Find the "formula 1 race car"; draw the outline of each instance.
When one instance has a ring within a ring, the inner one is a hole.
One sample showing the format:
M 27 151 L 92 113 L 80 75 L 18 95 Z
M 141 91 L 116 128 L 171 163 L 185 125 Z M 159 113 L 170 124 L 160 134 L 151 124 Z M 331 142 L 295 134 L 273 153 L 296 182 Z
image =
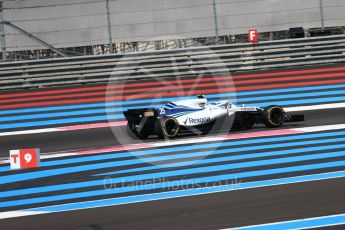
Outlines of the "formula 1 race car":
M 135 136 L 141 139 L 145 139 L 150 135 L 157 135 L 160 137 L 173 138 L 180 134 L 187 133 L 199 133 L 203 134 L 207 133 L 212 129 L 218 130 L 231 129 L 248 129 L 252 128 L 254 124 L 262 123 L 271 128 L 281 127 L 286 122 L 295 122 L 304 121 L 304 115 L 287 115 L 281 106 L 273 105 L 263 108 L 251 106 L 237 106 L 228 101 L 220 101 L 213 103 L 208 103 L 204 96 L 200 95 L 195 99 L 182 100 L 170 102 L 159 108 L 131 109 L 124 111 L 124 115 L 128 121 L 127 126 L 127 132 L 131 137 Z

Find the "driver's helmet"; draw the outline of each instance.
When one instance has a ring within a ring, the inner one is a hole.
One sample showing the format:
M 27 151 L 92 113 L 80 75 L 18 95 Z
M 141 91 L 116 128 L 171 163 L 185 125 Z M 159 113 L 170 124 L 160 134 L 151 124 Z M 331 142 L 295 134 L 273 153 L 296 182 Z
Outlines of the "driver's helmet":
M 206 107 L 206 103 L 199 103 L 199 105 L 201 108 L 205 108 Z

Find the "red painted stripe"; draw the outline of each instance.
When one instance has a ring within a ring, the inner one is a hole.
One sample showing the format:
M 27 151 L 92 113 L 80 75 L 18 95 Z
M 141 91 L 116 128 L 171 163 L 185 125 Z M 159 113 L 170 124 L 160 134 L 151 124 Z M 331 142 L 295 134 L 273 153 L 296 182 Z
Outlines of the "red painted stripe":
M 37 96 L 21 98 L 7 99 L 0 100 L 0 103 L 8 103 L 19 102 L 30 101 L 47 100 L 51 99 L 72 98 L 86 97 L 97 96 L 105 96 L 107 92 L 107 94 L 124 94 L 128 92 L 145 92 L 148 90 L 145 88 L 141 88 L 137 89 L 125 89 L 111 90 L 95 92 L 90 92 L 74 94 L 65 94 L 46 96 Z M 220 87 L 226 83 L 232 84 L 232 81 L 220 81 L 222 82 L 205 83 L 199 84 L 195 84 L 196 88 L 199 87 L 207 87 L 218 86 Z M 194 84 L 190 84 L 186 85 L 172 85 L 159 87 L 159 90 L 166 90 L 180 88 L 178 89 L 184 88 L 188 89 L 189 88 L 193 88 Z M 116 88 L 111 86 L 108 88 Z M 157 90 L 157 86 L 153 89 Z M 149 88 L 150 91 L 153 88 Z
M 1 99 L 2 98 L 23 97 L 37 95 L 46 95 L 55 94 L 68 93 L 88 91 L 104 90 L 108 86 L 104 85 L 101 85 L 103 86 L 94 86 L 77 88 L 67 89 L 48 90 L 35 92 L 16 93 L 4 94 L 0 95 Z M 341 71 L 345 70 L 345 67 L 337 67 L 333 68 L 325 68 L 306 70 L 284 71 L 279 72 L 257 73 L 251 74 L 235 75 L 232 77 L 239 77 L 246 78 L 253 77 L 276 76 L 288 75 L 295 74 L 318 73 L 333 71 Z M 130 83 L 130 87 L 137 87 L 155 84 L 161 84 L 160 82 L 156 83 L 154 82 L 143 82 L 141 83 Z M 180 82 L 190 82 L 195 81 L 194 79 L 181 79 Z M 124 86 L 119 86 L 120 88 Z M 168 82 L 170 81 L 165 81 Z
M 84 88 L 64 89 L 58 90 L 54 90 L 26 93 L 7 94 L 1 95 L 0 93 L 0 98 L 19 98 L 36 95 L 32 98 L 37 98 L 37 95 L 53 95 L 52 97 L 56 96 L 56 94 L 67 93 L 75 93 L 87 91 L 99 91 L 103 92 L 108 89 L 118 89 L 122 90 L 122 89 L 138 87 L 147 86 L 154 86 L 152 85 L 160 86 L 165 84 L 168 85 L 178 85 L 182 83 L 195 82 L 196 80 L 194 79 L 165 80 L 160 81 L 153 81 L 138 83 L 129 82 L 126 84 L 117 84 L 100 86 L 96 86 Z M 222 76 L 218 77 L 205 77 L 197 80 L 199 82 L 203 82 L 214 81 L 212 82 L 225 81 L 233 78 L 232 76 Z M 80 94 L 75 94 L 78 95 Z
M 126 100 L 131 100 L 149 98 L 156 98 L 174 96 L 181 96 L 201 94 L 220 93 L 238 91 L 246 91 L 264 89 L 283 88 L 304 86 L 321 85 L 334 84 L 341 83 L 345 83 L 345 77 L 344 79 L 326 80 L 320 81 L 306 82 L 282 83 L 278 84 L 260 85 L 247 86 L 237 87 L 228 87 L 212 89 L 208 89 L 196 90 L 185 92 L 168 92 L 162 93 L 146 94 L 126 96 L 121 96 L 94 98 L 80 99 L 76 99 L 57 101 L 52 101 L 36 102 L 19 104 L 3 105 L 0 106 L 0 109 L 8 109 L 29 107 L 42 106 L 64 105 L 69 104 L 76 104 L 89 103 L 109 101 Z
M 118 121 L 116 122 L 108 122 L 100 123 L 88 124 L 76 125 L 59 127 L 55 128 L 58 129 L 60 131 L 64 131 L 81 130 L 87 129 L 104 128 L 108 127 L 125 126 L 127 123 L 127 121 Z
M 163 86 L 158 88 L 156 87 L 140 88 L 132 89 L 110 90 L 107 91 L 108 95 L 117 95 L 133 93 L 145 93 L 149 91 L 159 91 L 161 92 L 165 90 L 178 90 L 199 89 L 205 87 L 223 87 L 225 83 L 228 87 L 233 86 L 233 82 L 231 81 L 226 81 L 207 83 L 201 83 L 197 82 L 192 84 L 188 84 L 180 85 L 182 84 L 174 85 Z M 296 76 L 282 77 L 278 78 L 242 80 L 240 81 L 236 80 L 235 83 L 236 86 L 246 84 L 257 84 L 271 82 L 280 82 L 298 80 L 304 80 L 317 79 L 338 77 L 345 76 L 345 73 L 331 73 L 329 74 L 310 75 L 304 76 Z M 91 92 L 76 94 L 59 95 L 47 96 L 41 96 L 21 98 L 10 99 L 0 100 L 0 103 L 10 103 L 17 102 L 34 101 L 54 99 L 54 100 L 59 99 L 76 98 L 96 96 L 106 96 L 105 91 L 99 92 Z
M 139 94 L 141 95 L 136 94 L 129 96 L 116 96 L 109 98 L 109 100 L 134 100 L 148 98 L 156 98 L 172 96 L 179 96 L 194 95 L 203 94 L 220 93 L 240 91 L 260 90 L 263 89 L 284 88 L 304 86 L 321 85 L 331 84 L 338 83 L 345 83 L 345 79 L 337 79 L 335 80 L 328 80 L 308 82 L 281 83 L 280 84 L 258 85 L 247 86 L 233 87 L 228 87 L 212 89 L 197 90 L 185 92 L 169 92 L 158 94 L 160 93 L 150 94 Z
M 129 93 L 144 93 L 153 91 L 160 92 L 166 90 L 175 90 L 175 91 L 183 89 L 186 90 L 193 88 L 198 89 L 206 87 L 210 87 L 214 86 L 223 87 L 224 85 L 229 87 L 234 85 L 234 82 L 236 86 L 248 84 L 258 84 L 276 82 L 282 82 L 293 81 L 306 80 L 323 79 L 341 77 L 345 77 L 345 73 L 333 73 L 331 74 L 317 75 L 297 76 L 283 77 L 277 78 L 244 80 L 238 81 L 239 80 L 224 82 L 207 83 L 197 84 L 179 85 L 165 86 L 157 88 L 158 87 L 151 87 L 136 89 L 126 89 L 119 92 L 115 91 L 115 95 L 123 94 L 126 95 Z

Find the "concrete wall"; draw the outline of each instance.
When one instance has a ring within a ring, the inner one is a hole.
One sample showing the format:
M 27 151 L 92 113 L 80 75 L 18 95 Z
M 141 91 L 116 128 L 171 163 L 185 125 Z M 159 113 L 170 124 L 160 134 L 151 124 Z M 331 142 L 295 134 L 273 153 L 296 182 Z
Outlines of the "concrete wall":
M 212 0 L 110 0 L 113 42 L 157 40 L 176 38 L 206 37 L 215 35 Z M 57 47 L 68 47 L 101 44 L 108 43 L 105 0 L 4 0 L 4 18 L 9 21 Z M 302 26 L 306 28 L 321 27 L 319 0 L 215 0 L 217 4 L 219 35 L 238 34 L 246 33 L 249 28 L 257 28 L 259 32 L 279 30 L 286 30 L 291 27 Z M 345 26 L 345 0 L 323 0 L 324 4 L 325 26 Z M 42 48 L 41 46 L 6 26 L 6 39 L 7 51 Z

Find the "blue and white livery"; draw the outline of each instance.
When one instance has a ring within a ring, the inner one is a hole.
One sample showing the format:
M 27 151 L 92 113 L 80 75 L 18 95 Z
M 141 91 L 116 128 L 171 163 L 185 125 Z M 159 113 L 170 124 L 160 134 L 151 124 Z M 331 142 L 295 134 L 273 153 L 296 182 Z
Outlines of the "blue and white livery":
M 208 103 L 207 99 L 202 96 L 198 96 L 198 98 L 185 100 L 172 101 L 159 108 L 135 109 L 131 109 L 123 112 L 128 122 L 128 132 L 142 139 L 146 138 L 150 135 L 157 135 L 161 137 L 173 138 L 180 134 L 189 133 L 193 133 L 202 134 L 207 133 L 212 130 L 250 129 L 255 124 L 262 123 L 271 128 L 281 127 L 287 121 L 304 121 L 304 115 L 286 115 L 284 110 L 281 106 L 274 105 L 263 108 L 252 106 L 237 106 L 229 101 L 219 101 L 215 103 Z

